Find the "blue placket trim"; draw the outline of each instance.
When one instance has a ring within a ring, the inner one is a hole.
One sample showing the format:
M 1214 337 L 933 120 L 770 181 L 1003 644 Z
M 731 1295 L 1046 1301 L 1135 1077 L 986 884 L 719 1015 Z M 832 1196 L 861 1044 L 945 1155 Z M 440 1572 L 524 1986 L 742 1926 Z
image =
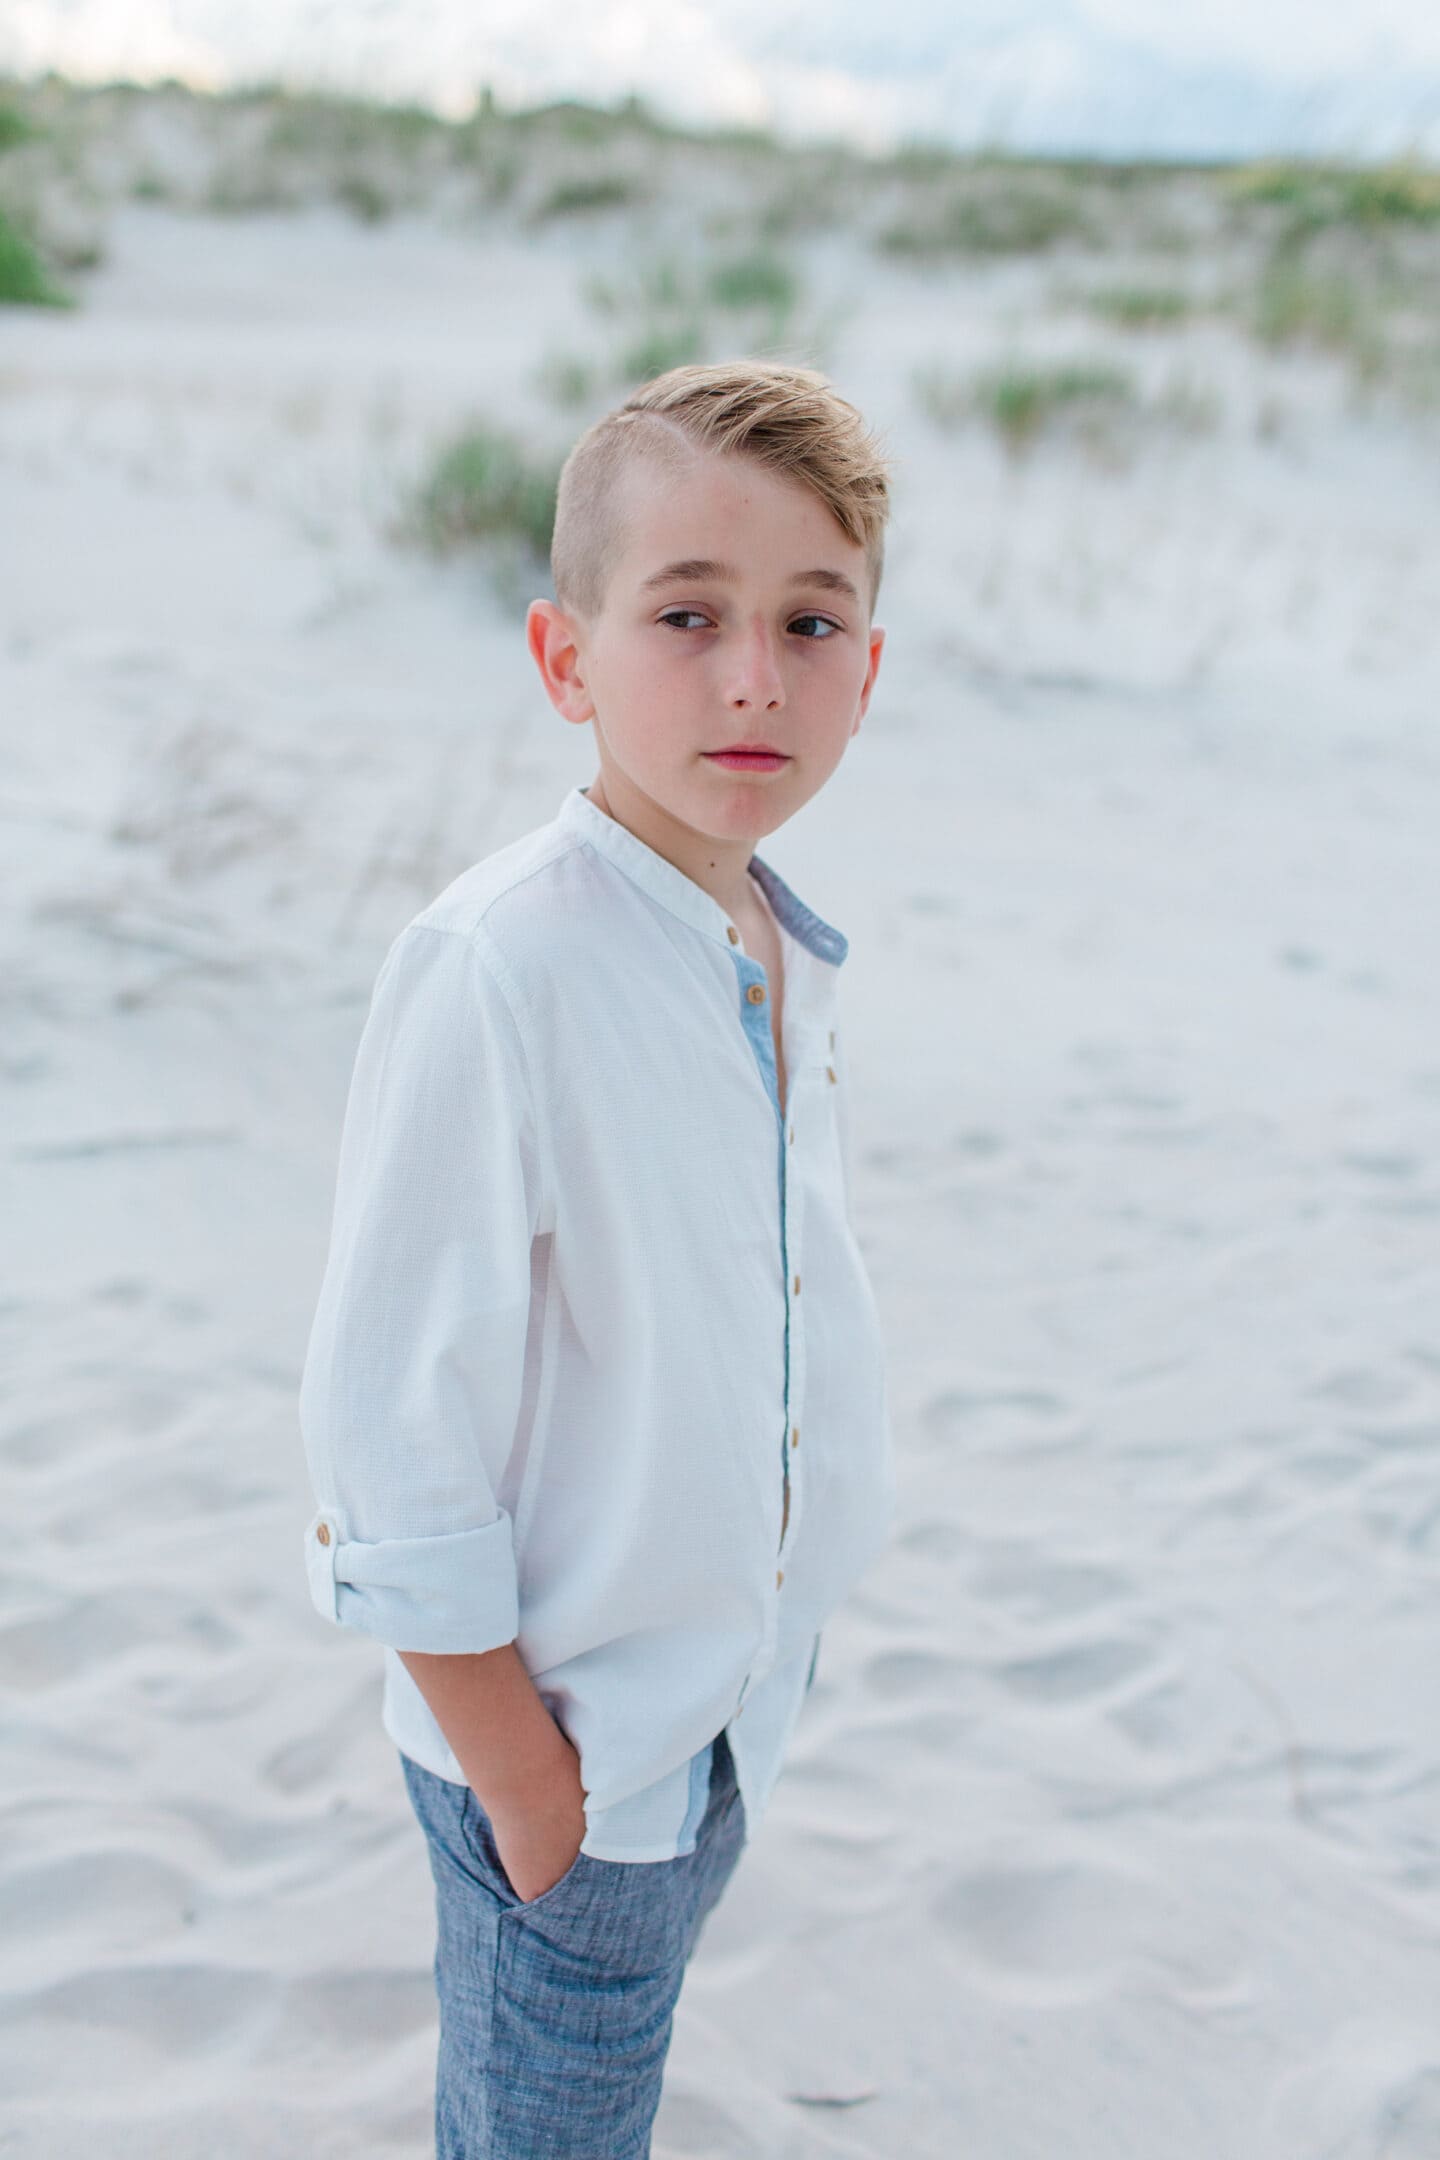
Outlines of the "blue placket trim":
M 781 1441 L 782 1489 L 788 1484 L 791 1399 L 791 1274 L 788 1245 L 785 1115 L 780 1103 L 766 974 L 762 965 L 732 945 L 731 954 L 738 976 L 741 1019 L 774 1108 L 777 1128 L 779 1214 L 785 1302 L 784 1370 L 785 1419 Z M 755 854 L 748 865 L 779 924 L 810 952 L 835 967 L 847 956 L 848 942 L 844 935 L 806 906 L 771 867 Z M 820 1644 L 816 1635 L 806 1680 L 806 1692 L 814 1679 Z M 755 982 L 767 987 L 767 999 L 752 1004 L 746 993 Z M 736 1709 L 738 1714 L 750 1686 L 747 1675 Z
M 790 1302 L 786 1199 L 786 1155 L 783 1112 L 779 1097 L 767 977 L 762 965 L 737 949 L 731 952 L 739 980 L 741 1019 L 755 1054 L 775 1111 L 778 1155 L 777 1173 L 781 1236 L 781 1251 L 785 1298 L 784 1373 L 785 1423 L 782 1432 L 782 1476 L 788 1480 L 789 1391 L 790 1385 Z M 752 1003 L 746 993 L 752 983 L 760 983 L 768 989 L 765 1002 Z

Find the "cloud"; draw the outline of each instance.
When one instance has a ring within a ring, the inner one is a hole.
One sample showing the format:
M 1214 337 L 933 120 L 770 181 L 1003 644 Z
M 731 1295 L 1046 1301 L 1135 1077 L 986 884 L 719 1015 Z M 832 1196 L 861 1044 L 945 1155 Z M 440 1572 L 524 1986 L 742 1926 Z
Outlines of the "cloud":
M 86 79 L 175 74 L 203 86 L 261 76 L 422 100 L 461 114 L 485 83 L 508 105 L 569 96 L 611 105 L 633 91 L 677 121 L 762 123 L 797 138 L 842 137 L 878 150 L 910 137 L 1117 155 L 1242 155 L 1310 149 L 1372 154 L 1434 144 L 1440 134 L 1440 7 L 1430 0 L 1368 0 L 1364 10 L 1317 7 L 1312 0 L 1208 0 L 1175 7 L 1144 0 L 911 0 L 881 10 L 840 0 L 560 0 L 370 0 L 30 0 L 9 0 L 0 35 L 0 63 L 26 75 L 50 65 Z
M 1177 63 L 1211 63 L 1253 70 L 1280 82 L 1309 82 L 1369 68 L 1440 67 L 1440 13 L 1431 0 L 1365 0 L 1364 7 L 1317 4 L 1308 0 L 1204 0 L 1204 5 L 1161 7 L 1152 0 L 1077 0 L 1065 13 L 1080 26 L 1100 36 L 1125 40 Z

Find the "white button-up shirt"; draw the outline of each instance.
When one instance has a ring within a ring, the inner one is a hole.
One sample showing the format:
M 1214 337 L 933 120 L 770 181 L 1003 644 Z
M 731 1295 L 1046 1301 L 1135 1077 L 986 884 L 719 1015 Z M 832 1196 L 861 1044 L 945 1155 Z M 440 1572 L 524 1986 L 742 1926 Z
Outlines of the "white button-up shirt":
M 309 1581 L 319 1612 L 386 1645 L 383 1725 L 404 1754 L 461 1784 L 465 1775 L 397 1651 L 481 1652 L 510 1642 L 580 1757 L 588 1853 L 616 1859 L 664 1859 L 693 1846 L 714 1735 L 727 1729 L 750 1835 L 772 1791 L 828 1617 L 889 1538 L 896 1502 L 880 1319 L 848 1213 L 850 1129 L 835 980 L 848 946 L 757 854 L 748 868 L 782 935 L 785 1104 L 780 1103 L 766 972 L 719 901 L 574 787 L 553 819 L 466 870 L 399 933 L 383 962 L 359 1046 L 341 1140 L 332 1241 L 301 1383 L 301 1429 L 318 1509 L 304 1537 Z

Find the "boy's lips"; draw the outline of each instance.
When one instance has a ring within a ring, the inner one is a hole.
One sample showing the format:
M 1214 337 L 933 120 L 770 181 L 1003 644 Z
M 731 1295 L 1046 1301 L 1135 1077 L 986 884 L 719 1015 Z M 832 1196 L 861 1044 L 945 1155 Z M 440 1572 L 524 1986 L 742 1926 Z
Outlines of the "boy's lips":
M 732 769 L 762 771 L 778 770 L 789 760 L 788 755 L 761 745 L 737 746 L 702 754 Z

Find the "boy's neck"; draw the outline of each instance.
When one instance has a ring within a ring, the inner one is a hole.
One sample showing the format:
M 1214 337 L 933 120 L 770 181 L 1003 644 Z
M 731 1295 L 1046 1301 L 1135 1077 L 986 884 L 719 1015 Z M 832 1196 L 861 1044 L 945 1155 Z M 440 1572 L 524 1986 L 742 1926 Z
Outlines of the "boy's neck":
M 589 802 L 623 826 L 708 893 L 737 921 L 752 920 L 759 901 L 754 881 L 747 869 L 755 850 L 754 840 L 744 839 L 728 843 L 694 831 L 645 796 L 624 791 L 620 808 L 607 793 L 603 775 L 599 775 L 583 790 Z

